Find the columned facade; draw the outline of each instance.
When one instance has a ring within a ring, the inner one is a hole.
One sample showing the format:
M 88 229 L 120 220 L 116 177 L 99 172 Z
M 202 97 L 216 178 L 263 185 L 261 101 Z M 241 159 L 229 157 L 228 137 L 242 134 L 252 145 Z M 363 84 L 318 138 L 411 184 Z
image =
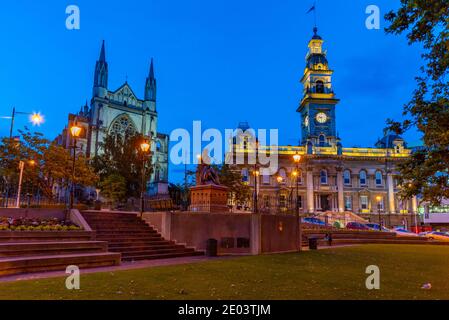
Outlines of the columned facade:
M 261 177 L 258 192 L 259 199 L 267 199 L 259 202 L 259 212 L 290 212 L 295 208 L 296 198 L 296 164 L 293 158 L 296 154 L 301 156 L 300 169 L 299 200 L 301 213 L 311 215 L 327 212 L 340 213 L 348 212 L 361 215 L 372 214 L 393 215 L 397 214 L 416 213 L 417 209 L 416 199 L 401 199 L 396 179 L 397 173 L 397 164 L 410 157 L 411 151 L 400 136 L 387 134 L 372 147 L 363 148 L 357 147 L 345 147 L 338 134 L 337 127 L 336 109 L 340 101 L 337 97 L 333 85 L 333 71 L 329 65 L 326 52 L 323 48 L 323 41 L 315 27 L 313 36 L 308 46 L 309 51 L 306 57 L 306 65 L 300 81 L 302 85 L 302 98 L 296 110 L 299 114 L 301 133 L 299 146 L 280 146 L 276 152 L 279 156 L 277 172 L 271 176 Z M 241 154 L 251 152 L 244 142 L 250 134 L 249 126 L 245 122 L 242 135 L 233 138 L 232 155 L 239 159 L 249 158 Z M 243 177 L 255 164 L 235 165 L 235 170 L 241 170 Z M 269 151 L 271 147 L 262 146 Z M 256 137 L 252 137 L 252 141 L 256 141 Z

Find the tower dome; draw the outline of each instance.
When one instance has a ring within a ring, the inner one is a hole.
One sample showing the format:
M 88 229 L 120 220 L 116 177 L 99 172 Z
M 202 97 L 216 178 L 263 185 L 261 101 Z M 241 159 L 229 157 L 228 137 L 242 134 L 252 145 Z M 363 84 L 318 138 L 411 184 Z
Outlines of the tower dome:
M 306 68 L 313 70 L 328 70 L 328 61 L 325 52 L 324 53 L 322 47 L 324 40 L 317 34 L 318 30 L 315 26 L 314 30 L 313 28 L 314 34 L 312 38 L 309 43 L 309 52 L 306 58 Z

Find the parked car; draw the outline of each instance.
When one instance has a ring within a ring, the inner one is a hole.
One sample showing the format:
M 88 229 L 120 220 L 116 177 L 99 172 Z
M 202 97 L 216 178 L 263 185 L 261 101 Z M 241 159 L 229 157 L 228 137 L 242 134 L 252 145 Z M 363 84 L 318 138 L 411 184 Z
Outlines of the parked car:
M 449 234 L 445 232 L 432 231 L 430 232 L 426 232 L 420 233 L 420 235 L 426 237 L 431 240 L 435 240 L 449 242 Z
M 313 224 L 323 226 L 325 226 L 325 222 L 324 222 L 321 220 L 317 218 L 309 217 L 308 218 L 304 218 L 303 221 L 305 223 Z
M 349 222 L 348 224 L 347 222 L 346 228 L 352 230 L 370 230 L 370 228 L 364 224 L 357 222 Z
M 402 228 L 396 228 L 393 230 L 392 231 L 396 233 L 397 236 L 420 236 L 415 233 L 414 233 Z
M 375 231 L 379 231 L 380 230 L 379 225 L 380 224 L 374 223 L 367 223 L 369 224 L 365 224 L 368 228 Z M 383 226 L 382 227 L 382 231 L 385 232 L 391 232 L 391 230 Z

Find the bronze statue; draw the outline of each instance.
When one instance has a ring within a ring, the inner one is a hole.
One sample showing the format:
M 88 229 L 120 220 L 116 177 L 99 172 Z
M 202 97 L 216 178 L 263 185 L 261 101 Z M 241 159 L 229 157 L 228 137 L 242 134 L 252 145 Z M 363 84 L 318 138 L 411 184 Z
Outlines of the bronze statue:
M 197 185 L 221 185 L 220 182 L 218 174 L 214 168 L 210 165 L 211 161 L 211 160 L 208 154 L 208 150 L 206 149 L 205 149 L 201 158 L 200 163 L 198 166 L 197 173 Z

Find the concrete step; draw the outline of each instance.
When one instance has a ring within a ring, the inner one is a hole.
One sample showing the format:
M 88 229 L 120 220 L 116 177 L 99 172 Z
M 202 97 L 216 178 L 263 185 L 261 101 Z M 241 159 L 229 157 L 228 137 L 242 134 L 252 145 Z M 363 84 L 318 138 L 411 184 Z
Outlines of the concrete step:
M 75 265 L 81 268 L 86 268 L 119 265 L 122 256 L 118 253 L 111 253 L 107 252 L 105 253 L 95 253 L 73 254 L 49 256 L 25 257 L 4 258 L 0 258 L 0 276 L 32 272 L 38 272 L 62 270 L 66 270 L 67 266 L 71 265 Z
M 95 241 L 75 241 L 71 242 L 37 242 L 15 243 L 0 243 L 0 257 L 36 256 L 37 255 L 56 255 L 67 254 L 84 253 L 107 252 L 107 242 Z
M 122 259 L 126 259 L 127 257 L 142 256 L 150 256 L 164 254 L 174 254 L 181 253 L 179 254 L 188 253 L 195 253 L 194 249 L 184 248 L 173 248 L 169 249 L 160 249 L 152 250 L 132 251 L 125 251 L 121 253 L 122 255 Z
M 11 242 L 43 241 L 86 241 L 92 239 L 94 234 L 92 232 L 80 231 L 0 231 L 0 243 Z
M 136 236 L 143 236 L 141 235 L 152 236 L 159 235 L 156 231 L 152 230 L 116 230 L 110 229 L 112 230 L 106 230 L 102 229 L 97 231 L 97 236 L 119 236 L 132 234 Z
M 139 246 L 146 246 L 167 245 L 172 245 L 175 243 L 174 242 L 167 240 L 163 239 L 165 240 L 155 241 L 134 241 L 130 242 L 124 241 L 116 241 L 112 240 L 108 242 L 109 244 L 109 249 L 111 249 L 119 247 L 121 248 Z
M 120 246 L 121 245 L 112 246 L 109 250 L 109 251 L 116 252 L 122 252 L 143 251 L 148 249 L 155 250 L 162 250 L 174 248 L 184 248 L 186 247 L 182 245 L 170 244 L 164 244 L 160 245 L 158 244 L 154 244 L 152 245 L 140 245 Z
M 140 236 L 119 235 L 101 235 L 101 234 L 96 237 L 96 240 L 104 241 L 123 242 L 145 241 L 159 241 L 164 239 L 159 235 L 151 236 L 144 235 Z
M 178 253 L 157 254 L 155 255 L 140 255 L 130 256 L 126 257 L 121 260 L 128 261 L 149 260 L 161 259 L 178 258 L 176 257 L 203 256 L 205 252 L 201 252 L 193 251 L 194 252 Z

